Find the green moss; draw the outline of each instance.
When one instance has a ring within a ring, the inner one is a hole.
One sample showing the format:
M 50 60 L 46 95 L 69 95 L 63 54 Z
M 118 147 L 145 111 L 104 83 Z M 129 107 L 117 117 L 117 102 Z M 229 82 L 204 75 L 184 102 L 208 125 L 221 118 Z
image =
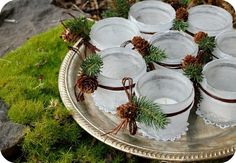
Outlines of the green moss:
M 60 99 L 58 88 L 58 75 L 61 64 L 68 50 L 66 43 L 62 41 L 59 37 L 63 29 L 60 25 L 46 32 L 32 38 L 19 48 L 9 53 L 2 58 L 0 58 L 0 72 L 1 76 L 0 83 L 0 97 L 11 106 L 8 115 L 11 120 L 18 123 L 26 125 L 25 133 L 25 137 L 21 145 L 23 150 L 24 158 L 20 158 L 16 161 L 37 162 L 59 162 L 63 163 L 76 162 L 106 162 L 106 160 L 113 160 L 116 162 L 127 161 L 126 155 L 122 152 L 116 150 L 100 142 L 94 141 L 94 138 L 89 135 L 83 130 L 79 126 L 72 118 L 69 111 L 64 107 Z

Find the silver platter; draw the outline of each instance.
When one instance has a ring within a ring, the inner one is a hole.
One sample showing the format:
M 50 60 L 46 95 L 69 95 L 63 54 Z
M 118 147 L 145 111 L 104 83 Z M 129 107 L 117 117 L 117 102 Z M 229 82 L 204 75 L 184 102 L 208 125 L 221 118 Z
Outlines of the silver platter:
M 192 109 L 189 120 L 190 125 L 186 135 L 182 136 L 180 140 L 173 142 L 165 142 L 149 139 L 138 134 L 134 136 L 129 135 L 128 130 L 121 131 L 116 135 L 112 135 L 102 136 L 102 134 L 112 130 L 120 121 L 116 116 L 100 111 L 95 105 L 90 95 L 85 95 L 85 101 L 81 103 L 78 103 L 75 98 L 74 91 L 74 87 L 76 79 L 76 76 L 80 67 L 81 59 L 74 51 L 69 51 L 66 56 L 61 66 L 59 77 L 59 89 L 62 100 L 66 107 L 72 111 L 74 119 L 80 126 L 94 137 L 103 142 L 122 151 L 143 157 L 154 159 L 172 161 L 192 161 L 223 158 L 234 154 L 236 145 L 236 129 L 234 128 L 221 129 L 210 125 L 206 125 L 202 119 L 195 114 L 196 109 Z M 82 56 L 84 52 L 84 47 L 79 48 Z

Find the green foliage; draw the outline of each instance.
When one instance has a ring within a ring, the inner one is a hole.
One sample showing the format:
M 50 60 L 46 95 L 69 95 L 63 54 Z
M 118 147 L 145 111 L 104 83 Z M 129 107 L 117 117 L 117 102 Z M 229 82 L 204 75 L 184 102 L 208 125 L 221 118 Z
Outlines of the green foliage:
M 91 30 L 91 28 L 95 22 L 88 19 L 82 16 L 81 17 L 68 20 L 64 22 L 64 24 L 71 32 L 76 34 L 87 40 L 89 40 L 90 39 L 89 34 Z
M 36 122 L 41 119 L 42 115 L 43 115 L 44 109 L 42 102 L 38 101 L 27 100 L 23 100 L 21 101 L 17 101 L 11 108 L 8 112 L 8 115 L 13 122 L 14 120 L 14 122 L 26 125 L 32 125 Z
M 202 65 L 200 64 L 189 64 L 189 66 L 188 64 L 184 70 L 184 73 L 188 78 L 194 82 L 197 82 L 198 83 L 202 81 L 203 79 L 202 69 Z
M 192 1 L 190 0 L 180 0 L 180 3 L 186 6 L 188 6 L 188 4 Z
M 114 5 L 113 8 L 110 9 L 106 11 L 102 14 L 103 18 L 113 17 L 116 16 L 114 17 L 119 17 L 128 18 L 128 14 L 130 7 L 129 1 L 125 0 L 113 0 Z
M 188 26 L 188 22 L 186 22 L 182 20 L 176 20 L 175 18 L 173 25 L 173 30 L 184 31 L 185 32 L 187 30 Z
M 70 113 L 63 105 L 60 99 L 58 88 L 58 75 L 61 63 L 68 51 L 67 45 L 59 38 L 60 34 L 63 30 L 63 26 L 59 26 L 37 36 L 32 37 L 21 47 L 9 53 L 0 59 L 0 72 L 1 76 L 0 83 L 0 97 L 10 106 L 8 114 L 9 117 L 12 121 L 26 125 L 25 134 L 25 138 L 20 145 L 23 150 L 23 156 L 16 161 L 23 162 L 38 162 L 49 163 L 60 162 L 64 163 L 79 162 L 104 162 L 108 159 L 113 160 L 120 160 L 124 162 L 128 161 L 125 153 L 117 151 L 101 142 L 93 144 L 94 138 L 81 129 L 77 123 L 72 118 Z M 87 150 L 89 151 L 85 158 L 83 153 Z M 80 150 L 82 148 L 85 150 Z
M 84 60 L 81 65 L 81 67 L 82 71 L 85 75 L 94 77 L 98 75 L 97 74 L 101 72 L 101 69 L 103 65 L 103 62 L 101 56 L 97 54 L 93 54 L 91 55 Z
M 207 53 L 212 53 L 213 52 L 215 47 L 216 47 L 215 40 L 215 38 L 214 37 L 210 37 L 208 36 L 204 38 L 200 41 L 199 46 L 200 49 Z
M 119 17 L 118 13 L 116 11 L 109 9 L 111 10 L 107 10 L 102 13 L 102 17 L 104 18 L 115 17 Z
M 166 58 L 166 56 L 165 51 L 160 49 L 157 47 L 151 45 L 149 48 L 149 55 L 144 56 L 144 58 L 146 62 L 146 63 L 155 62 L 159 62 Z
M 168 124 L 168 120 L 166 117 L 162 112 L 158 104 L 155 103 L 149 100 L 144 97 L 139 97 L 141 98 L 134 97 L 133 99 L 134 103 L 137 107 L 138 108 L 137 113 L 137 121 L 143 123 L 148 126 L 153 126 L 157 128 L 166 128 L 164 127 Z

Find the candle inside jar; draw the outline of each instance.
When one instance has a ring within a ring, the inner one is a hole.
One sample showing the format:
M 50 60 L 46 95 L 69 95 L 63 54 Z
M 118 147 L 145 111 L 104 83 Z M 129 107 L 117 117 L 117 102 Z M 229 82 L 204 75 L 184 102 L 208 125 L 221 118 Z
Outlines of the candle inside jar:
M 169 98 L 164 97 L 162 98 L 157 99 L 153 102 L 160 104 L 175 104 L 178 102 L 174 100 Z

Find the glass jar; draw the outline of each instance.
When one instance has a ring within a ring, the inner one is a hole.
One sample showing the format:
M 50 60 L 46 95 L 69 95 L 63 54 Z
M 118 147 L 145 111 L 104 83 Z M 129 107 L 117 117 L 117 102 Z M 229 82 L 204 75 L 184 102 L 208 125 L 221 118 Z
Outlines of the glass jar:
M 150 40 L 150 44 L 156 47 L 158 47 L 166 52 L 167 58 L 160 62 L 161 63 L 156 63 L 162 66 L 171 69 L 180 70 L 178 71 L 182 72 L 181 67 L 181 63 L 185 56 L 189 54 L 190 55 L 196 56 L 198 52 L 198 45 L 194 42 L 193 37 L 186 33 L 178 31 L 165 31 L 167 32 L 158 33 L 152 36 Z M 158 68 L 158 66 L 155 67 Z
M 204 78 L 200 85 L 201 94 L 203 99 L 202 100 L 199 108 L 197 112 L 198 115 L 202 116 L 207 124 L 214 124 L 219 127 L 224 128 L 236 125 L 236 85 L 235 87 L 236 79 L 236 64 L 235 60 L 219 59 L 211 62 L 205 65 L 203 71 Z
M 144 1 L 136 3 L 130 8 L 129 15 L 129 19 L 136 24 L 142 33 L 150 34 L 154 33 L 168 30 L 172 28 L 173 21 L 175 18 L 175 12 L 174 8 L 170 5 L 166 3 L 159 1 Z
M 188 12 L 189 12 L 188 23 L 189 24 L 188 31 L 194 34 L 200 31 L 202 31 L 208 33 L 209 36 L 215 36 L 224 31 L 231 30 L 233 29 L 233 19 L 230 13 L 223 9 L 223 8 L 211 5 L 200 5 L 190 8 Z
M 120 45 L 124 42 L 128 40 L 130 40 L 135 36 L 139 36 L 140 34 L 138 27 L 132 22 L 126 19 L 117 17 L 112 17 L 114 18 L 109 18 L 103 19 L 95 23 L 92 27 L 90 34 L 91 43 L 99 49 L 101 50 L 114 47 L 120 47 Z
M 139 97 L 145 97 L 159 104 L 160 108 L 167 117 L 170 123 L 163 129 L 157 129 L 153 126 L 147 126 L 141 123 L 138 123 L 140 130 L 144 135 L 154 139 L 166 141 L 169 140 L 173 141 L 181 137 L 187 131 L 188 127 L 188 119 L 190 111 L 193 105 L 194 99 L 194 89 L 192 84 L 190 80 L 182 74 L 178 72 L 162 69 L 164 70 L 155 70 L 147 73 L 139 79 L 136 85 L 135 90 L 135 94 Z
M 144 60 L 141 55 L 134 51 L 126 48 L 117 47 L 119 48 L 112 48 L 106 49 L 100 52 L 103 62 L 103 67 L 100 74 L 98 76 L 99 87 L 92 96 L 93 96 L 96 105 L 102 110 L 106 112 L 110 112 L 114 114 L 116 113 L 116 108 L 122 104 L 127 103 L 128 99 L 125 93 L 122 83 L 122 79 L 125 77 L 129 77 L 133 78 L 134 84 L 136 83 L 140 76 L 142 76 L 146 71 L 146 65 Z
M 213 50 L 213 55 L 217 57 L 217 58 L 221 58 L 236 59 L 236 31 L 227 31 L 217 35 L 217 36 L 215 40 L 216 44 L 216 47 L 214 51 Z

